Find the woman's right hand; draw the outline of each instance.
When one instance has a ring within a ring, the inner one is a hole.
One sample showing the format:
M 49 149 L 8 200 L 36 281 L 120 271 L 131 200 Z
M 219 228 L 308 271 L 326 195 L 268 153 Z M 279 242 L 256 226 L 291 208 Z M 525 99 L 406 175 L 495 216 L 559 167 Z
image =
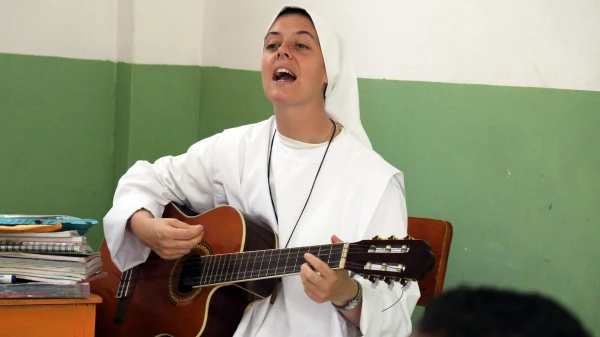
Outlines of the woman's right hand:
M 145 210 L 140 210 L 132 215 L 128 223 L 129 229 L 143 244 L 150 248 L 163 259 L 170 260 L 178 258 L 190 252 L 193 247 L 200 243 L 203 237 L 205 227 L 201 225 L 190 225 L 176 219 L 168 218 L 154 218 L 151 213 Z

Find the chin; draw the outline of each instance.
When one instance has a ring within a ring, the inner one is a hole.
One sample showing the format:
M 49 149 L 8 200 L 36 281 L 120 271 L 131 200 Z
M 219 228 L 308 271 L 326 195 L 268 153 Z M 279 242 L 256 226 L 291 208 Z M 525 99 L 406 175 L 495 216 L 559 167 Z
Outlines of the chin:
M 267 99 L 277 105 L 293 105 L 298 99 L 292 93 L 288 92 L 283 92 L 279 90 L 273 90 L 271 91 L 266 93 L 266 95 Z

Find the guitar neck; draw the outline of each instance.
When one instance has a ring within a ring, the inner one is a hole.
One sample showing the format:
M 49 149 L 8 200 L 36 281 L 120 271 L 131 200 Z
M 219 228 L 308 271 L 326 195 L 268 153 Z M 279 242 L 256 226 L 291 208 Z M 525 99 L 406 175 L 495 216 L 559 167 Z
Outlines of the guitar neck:
M 349 244 L 345 243 L 334 244 L 254 251 L 226 254 L 201 256 L 202 273 L 197 286 L 207 286 L 253 280 L 287 276 L 300 273 L 301 266 L 305 263 L 304 254 L 309 253 L 315 255 L 332 269 L 343 269 L 346 259 Z

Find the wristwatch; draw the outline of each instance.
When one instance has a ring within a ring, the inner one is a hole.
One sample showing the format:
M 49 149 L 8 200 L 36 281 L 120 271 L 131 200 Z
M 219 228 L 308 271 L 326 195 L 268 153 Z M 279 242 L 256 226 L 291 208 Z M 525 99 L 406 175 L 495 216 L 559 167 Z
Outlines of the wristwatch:
M 332 301 L 332 304 L 337 310 L 342 311 L 347 311 L 351 310 L 356 307 L 359 303 L 362 297 L 362 287 L 359 281 L 353 280 L 357 283 L 358 287 L 358 292 L 356 296 L 356 297 L 349 301 L 346 305 L 342 306 L 339 306 L 335 305 Z

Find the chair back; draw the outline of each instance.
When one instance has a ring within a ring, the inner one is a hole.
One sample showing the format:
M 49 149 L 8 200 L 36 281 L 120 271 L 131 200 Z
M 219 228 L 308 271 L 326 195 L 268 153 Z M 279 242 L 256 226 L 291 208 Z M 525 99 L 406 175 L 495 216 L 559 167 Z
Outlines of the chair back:
M 434 296 L 442 292 L 445 278 L 448 259 L 453 233 L 453 228 L 450 222 L 444 220 L 414 217 L 408 217 L 408 234 L 416 239 L 420 239 L 425 241 L 429 244 L 436 259 L 433 270 L 422 280 L 418 282 L 421 293 L 421 296 L 418 301 L 417 305 L 426 306 L 430 299 Z

